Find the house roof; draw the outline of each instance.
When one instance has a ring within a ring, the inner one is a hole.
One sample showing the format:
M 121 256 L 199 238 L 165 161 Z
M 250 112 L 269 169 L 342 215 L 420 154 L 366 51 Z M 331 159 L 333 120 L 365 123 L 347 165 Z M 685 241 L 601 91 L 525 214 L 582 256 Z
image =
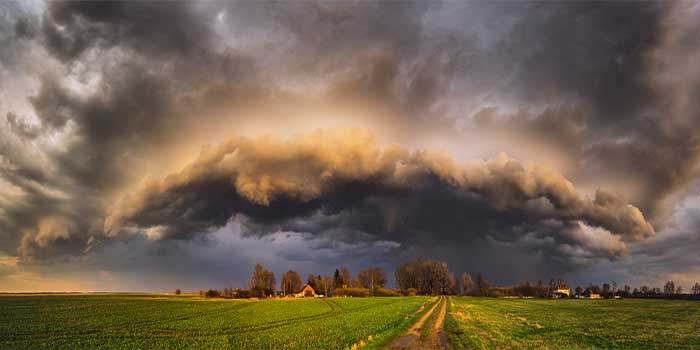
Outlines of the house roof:
M 307 286 L 309 288 L 315 293 L 315 289 L 307 283 L 307 284 L 304 285 L 299 293 L 305 292 L 303 291 L 306 290 Z

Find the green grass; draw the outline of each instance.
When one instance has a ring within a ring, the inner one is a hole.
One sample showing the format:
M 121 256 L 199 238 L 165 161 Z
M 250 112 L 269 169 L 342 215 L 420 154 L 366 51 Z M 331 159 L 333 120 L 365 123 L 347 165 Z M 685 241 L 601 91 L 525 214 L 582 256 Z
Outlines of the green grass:
M 370 335 L 377 342 L 393 335 L 416 317 L 416 310 L 429 299 L 424 297 L 390 298 L 343 298 L 288 300 L 209 300 L 187 297 L 165 297 L 141 295 L 89 295 L 71 296 L 0 296 L 0 348 L 116 348 L 120 349 L 159 348 L 307 349 L 346 349 L 360 340 L 367 341 Z
M 452 297 L 445 327 L 449 333 L 452 346 L 457 349 L 531 348 L 544 349 L 581 349 L 614 348 L 639 349 L 700 348 L 700 303 L 691 301 L 653 300 L 628 299 L 622 300 L 549 300 Z
M 346 349 L 361 340 L 368 342 L 366 349 L 381 347 L 402 333 L 430 308 L 435 300 L 427 297 L 385 298 L 345 298 L 247 301 L 149 295 L 44 295 L 40 296 L 0 296 L 0 349 L 73 348 L 137 349 L 156 348 L 309 349 Z M 552 300 L 451 297 L 445 327 L 454 349 L 480 349 L 535 348 L 568 349 L 617 348 L 649 349 L 670 348 L 700 348 L 700 302 L 660 300 Z M 425 305 L 423 312 L 417 312 L 421 305 Z

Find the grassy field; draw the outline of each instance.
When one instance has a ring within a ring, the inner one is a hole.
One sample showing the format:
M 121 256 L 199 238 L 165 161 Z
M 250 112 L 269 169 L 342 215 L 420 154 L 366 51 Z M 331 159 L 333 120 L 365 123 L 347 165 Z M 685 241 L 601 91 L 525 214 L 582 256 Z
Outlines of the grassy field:
M 700 348 L 700 303 L 691 301 L 651 300 L 630 299 L 622 300 L 549 300 L 452 297 L 445 326 L 453 347 L 457 349 L 530 348 L 568 349 L 615 348 L 643 349 Z
M 346 349 L 363 341 L 367 346 L 363 349 L 388 347 L 397 336 L 402 335 L 435 304 L 436 298 L 420 297 L 392 298 L 344 298 L 248 301 L 148 295 L 47 295 L 43 296 L 0 296 L 0 349 L 73 348 L 111 348 L 120 349 L 155 348 L 309 349 Z M 444 333 L 454 349 L 509 348 L 589 349 L 594 348 L 700 348 L 700 303 L 688 301 L 646 300 L 552 300 L 449 297 Z M 424 339 L 438 317 L 436 312 L 426 316 L 425 326 L 418 331 Z
M 245 300 L 211 300 L 195 298 L 119 295 L 65 296 L 0 296 L 0 348 L 119 348 L 124 349 L 147 348 L 223 348 L 248 349 L 346 349 L 361 340 L 372 345 L 377 345 L 407 328 L 420 315 L 416 311 L 430 299 L 426 297 L 398 298 L 345 298 L 249 301 Z

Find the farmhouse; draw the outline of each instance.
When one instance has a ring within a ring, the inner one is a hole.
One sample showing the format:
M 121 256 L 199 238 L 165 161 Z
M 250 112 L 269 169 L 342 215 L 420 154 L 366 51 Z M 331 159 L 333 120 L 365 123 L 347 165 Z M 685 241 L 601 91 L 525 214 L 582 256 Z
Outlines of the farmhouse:
M 297 292 L 294 296 L 298 298 L 299 297 L 315 297 L 318 295 L 317 294 L 313 288 L 308 284 L 306 284 L 298 294 Z
M 557 298 L 566 298 L 570 297 L 570 289 L 566 288 L 558 288 L 552 291 L 552 297 Z
M 588 299 L 602 299 L 601 295 L 598 293 L 590 290 L 586 290 L 584 293 L 584 297 Z

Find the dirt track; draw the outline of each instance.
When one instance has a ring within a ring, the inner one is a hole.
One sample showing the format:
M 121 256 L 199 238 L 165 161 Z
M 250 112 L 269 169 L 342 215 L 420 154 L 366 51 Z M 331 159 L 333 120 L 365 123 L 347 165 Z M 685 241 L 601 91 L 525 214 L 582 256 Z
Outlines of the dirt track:
M 388 349 L 407 349 L 411 350 L 418 349 L 448 349 L 447 338 L 442 329 L 446 315 L 447 309 L 447 298 L 441 296 L 435 304 L 407 331 L 405 335 L 396 339 L 389 345 Z M 431 318 L 437 308 L 439 309 L 435 318 Z M 422 331 L 429 326 L 427 333 Z M 432 324 L 425 325 L 429 320 Z

